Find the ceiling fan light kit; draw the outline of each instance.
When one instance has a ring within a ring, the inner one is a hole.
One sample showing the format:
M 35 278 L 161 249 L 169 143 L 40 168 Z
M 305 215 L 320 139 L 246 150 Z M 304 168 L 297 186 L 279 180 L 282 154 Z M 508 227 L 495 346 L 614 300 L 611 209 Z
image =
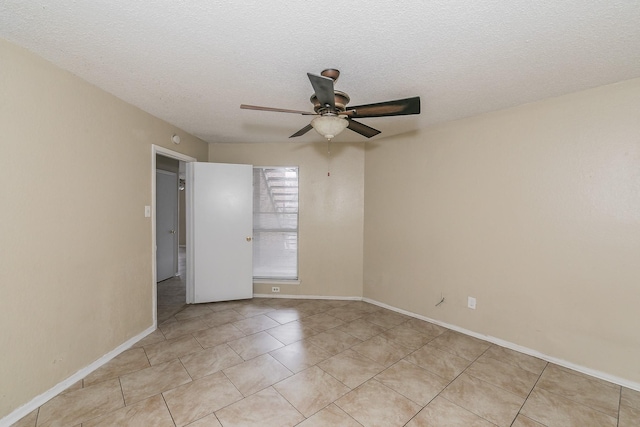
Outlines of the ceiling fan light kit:
M 330 115 L 315 117 L 311 122 L 311 126 L 322 136 L 328 140 L 332 139 L 339 134 L 348 127 L 349 123 L 345 117 Z
M 306 134 L 309 130 L 314 129 L 321 135 L 329 141 L 347 128 L 367 138 L 370 138 L 382 132 L 352 119 L 357 118 L 365 118 L 420 114 L 420 98 L 416 97 L 351 107 L 346 107 L 351 99 L 346 93 L 334 90 L 334 84 L 341 73 L 335 69 L 326 69 L 319 75 L 307 73 L 309 79 L 314 89 L 314 94 L 309 98 L 314 107 L 314 113 L 303 111 L 241 104 L 240 109 L 246 109 L 319 116 L 310 121 L 312 122 L 289 137 L 296 137 Z

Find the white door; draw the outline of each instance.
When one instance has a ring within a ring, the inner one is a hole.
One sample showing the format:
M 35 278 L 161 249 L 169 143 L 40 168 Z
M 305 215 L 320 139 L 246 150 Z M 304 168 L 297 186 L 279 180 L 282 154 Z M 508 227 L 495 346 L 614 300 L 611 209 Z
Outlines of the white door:
M 252 253 L 253 211 L 253 194 L 252 165 L 244 165 L 194 162 L 187 164 L 187 207 L 187 304 L 252 298 L 253 292 Z
M 178 267 L 177 263 L 178 249 L 177 233 L 178 221 L 178 182 L 176 173 L 160 170 L 156 170 L 156 257 L 157 281 L 161 281 L 175 276 Z

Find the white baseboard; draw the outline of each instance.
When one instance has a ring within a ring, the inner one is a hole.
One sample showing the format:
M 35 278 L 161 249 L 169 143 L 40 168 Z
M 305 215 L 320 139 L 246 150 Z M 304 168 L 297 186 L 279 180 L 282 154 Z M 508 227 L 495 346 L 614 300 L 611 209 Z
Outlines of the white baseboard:
M 45 392 L 37 396 L 24 405 L 18 408 L 5 417 L 0 420 L 0 427 L 9 426 L 18 421 L 69 387 L 85 377 L 131 347 L 140 340 L 156 330 L 156 326 L 153 325 L 144 331 L 117 347 L 86 367 L 78 371 L 74 374 Z
M 358 296 L 328 296 L 306 295 L 288 295 L 276 293 L 274 294 L 258 294 L 254 293 L 253 296 L 255 298 L 275 298 L 298 299 L 312 299 L 335 300 L 339 300 L 360 301 L 364 299 Z
M 298 280 L 272 280 L 254 279 L 253 282 L 254 286 L 256 284 L 279 285 L 300 285 L 302 281 Z
M 369 303 L 412 317 L 432 323 L 455 331 L 470 336 L 528 355 L 539 358 L 548 362 L 597 378 L 638 391 L 640 391 L 640 383 L 635 382 L 576 364 L 551 356 L 547 355 L 535 350 L 494 337 L 474 332 L 460 327 L 423 316 L 385 304 L 375 300 L 367 298 L 363 298 L 362 300 Z

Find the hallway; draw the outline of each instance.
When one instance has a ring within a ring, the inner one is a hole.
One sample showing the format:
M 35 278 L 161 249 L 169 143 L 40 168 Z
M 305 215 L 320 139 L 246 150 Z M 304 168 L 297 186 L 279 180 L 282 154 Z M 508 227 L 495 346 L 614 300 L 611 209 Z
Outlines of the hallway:
M 186 247 L 179 247 L 178 264 L 178 276 L 162 281 L 157 283 L 157 322 L 159 325 L 186 307 Z

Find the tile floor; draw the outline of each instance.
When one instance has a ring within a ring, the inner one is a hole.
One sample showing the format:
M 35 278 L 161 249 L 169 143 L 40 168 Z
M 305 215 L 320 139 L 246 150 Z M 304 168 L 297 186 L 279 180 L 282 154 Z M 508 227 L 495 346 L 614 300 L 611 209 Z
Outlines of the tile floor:
M 157 314 L 158 324 L 162 323 L 186 307 L 186 247 L 179 247 L 178 267 L 179 265 L 178 275 L 169 279 L 157 283 Z
M 189 306 L 164 321 L 155 332 L 21 420 L 15 426 L 186 426 L 196 427 L 347 426 L 470 427 L 640 426 L 640 393 L 467 336 L 363 302 L 322 300 L 255 299 Z

